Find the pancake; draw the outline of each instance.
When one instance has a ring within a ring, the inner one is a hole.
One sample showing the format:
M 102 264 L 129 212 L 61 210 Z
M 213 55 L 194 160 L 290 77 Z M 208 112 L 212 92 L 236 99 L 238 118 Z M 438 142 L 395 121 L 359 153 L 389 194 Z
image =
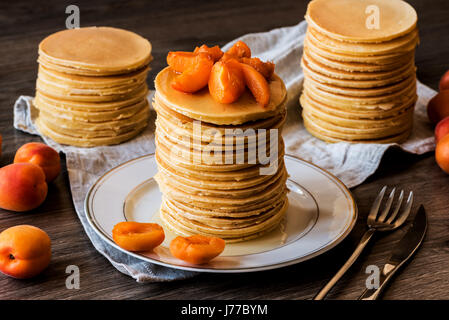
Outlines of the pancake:
M 409 85 L 398 91 L 393 93 L 380 96 L 366 97 L 359 97 L 349 96 L 328 92 L 314 86 L 315 85 L 306 79 L 304 82 L 304 91 L 316 100 L 321 102 L 329 106 L 342 107 L 340 108 L 351 110 L 364 110 L 368 109 L 373 110 L 375 109 L 382 110 L 390 109 L 409 100 L 412 97 L 416 97 L 416 82 L 411 81 Z
M 284 215 L 288 207 L 288 201 L 286 200 L 283 206 L 277 214 L 262 223 L 254 225 L 250 227 L 236 229 L 234 233 L 227 233 L 221 228 L 204 227 L 204 225 L 183 223 L 178 220 L 179 215 L 175 218 L 162 208 L 160 212 L 161 219 L 168 228 L 176 233 L 186 236 L 199 233 L 208 236 L 219 236 L 229 243 L 245 241 L 259 237 L 264 234 L 269 232 L 278 226 Z
M 380 141 L 387 138 L 398 136 L 407 131 L 409 131 L 412 126 L 411 120 L 407 126 L 400 125 L 389 127 L 388 130 L 375 128 L 362 129 L 358 128 L 351 128 L 335 125 L 317 118 L 307 112 L 303 112 L 303 116 L 304 122 L 307 127 L 312 127 L 312 131 L 316 131 L 321 133 L 326 136 L 332 137 L 343 140 L 358 141 L 362 140 L 367 141 L 374 141 L 376 140 Z
M 417 15 L 415 10 L 407 2 L 396 0 L 334 0 L 330 1 L 324 0 L 315 0 L 309 3 L 306 15 L 306 19 L 311 26 L 329 37 L 343 41 L 362 43 L 383 42 L 397 38 L 409 33 L 416 28 L 417 22 Z M 367 28 L 367 10 L 368 6 L 376 6 L 379 12 L 380 28 Z
M 329 106 L 320 102 L 309 96 L 308 92 L 305 90 L 300 98 L 300 102 L 302 106 L 311 106 L 314 108 L 322 111 L 328 115 L 332 115 L 343 118 L 347 119 L 362 120 L 376 120 L 383 119 L 395 116 L 399 114 L 403 111 L 415 105 L 417 98 L 415 95 L 408 100 L 391 108 L 379 108 L 376 106 L 364 109 L 360 108 L 358 109 L 354 109 L 335 107 Z
M 379 87 L 383 87 L 397 83 L 415 73 L 415 68 L 414 64 L 409 64 L 407 69 L 403 70 L 394 75 L 390 75 L 385 79 L 344 79 L 333 77 L 317 72 L 310 68 L 307 62 L 303 59 L 301 64 L 303 68 L 305 75 L 312 79 L 322 83 L 328 84 L 345 88 L 355 88 L 366 89 Z
M 132 131 L 119 135 L 111 137 L 85 138 L 75 137 L 63 134 L 55 131 L 51 129 L 39 118 L 37 118 L 35 124 L 40 133 L 51 138 L 56 142 L 69 145 L 81 147 L 92 147 L 104 145 L 112 145 L 119 144 L 132 138 L 136 136 L 146 127 L 146 123 L 140 127 L 135 127 Z
M 365 57 L 366 56 L 379 56 L 393 54 L 404 54 L 414 50 L 419 41 L 418 32 L 416 28 L 411 32 L 399 38 L 387 42 L 377 43 L 354 43 L 335 40 L 324 35 L 309 27 L 307 31 L 307 37 L 321 49 L 339 54 L 346 54 Z
M 86 76 L 63 73 L 45 68 L 43 65 L 40 65 L 38 72 L 40 78 L 48 82 L 57 83 L 60 85 L 65 85 L 68 89 L 75 88 L 80 89 L 113 88 L 118 88 L 144 82 L 150 67 L 146 66 L 130 73 L 110 76 Z
M 347 71 L 332 67 L 317 61 L 313 58 L 309 56 L 309 54 L 306 50 L 303 54 L 303 63 L 311 70 L 317 73 L 333 78 L 337 79 L 356 80 L 379 80 L 390 79 L 403 73 L 414 65 L 413 61 L 411 59 L 404 64 L 402 64 L 391 70 L 383 71 L 373 71 L 369 72 L 355 71 Z
M 416 82 L 416 77 L 414 72 L 409 74 L 403 81 L 380 87 L 368 88 L 356 88 L 342 87 L 335 85 L 320 82 L 315 80 L 311 77 L 307 77 L 307 81 L 313 84 L 315 87 L 327 92 L 336 94 L 340 95 L 356 97 L 377 97 L 386 95 L 400 91 L 406 88 L 412 84 Z
M 36 98 L 38 98 L 49 104 L 53 105 L 54 107 L 65 108 L 71 110 L 75 110 L 83 112 L 93 112 L 117 110 L 124 108 L 137 103 L 145 99 L 148 93 L 148 89 L 147 86 L 142 86 L 135 94 L 127 99 L 115 101 L 95 102 L 78 101 L 74 101 L 56 98 L 50 96 L 43 92 L 36 90 Z
M 350 73 L 353 72 L 383 72 L 394 71 L 403 66 L 409 63 L 414 60 L 414 53 L 409 53 L 402 55 L 396 57 L 392 62 L 388 63 L 381 64 L 377 63 L 367 63 L 335 60 L 331 58 L 320 55 L 315 49 L 305 44 L 304 49 L 304 54 L 311 59 L 327 67 L 345 71 Z
M 125 73 L 138 68 L 149 63 L 151 55 L 151 45 L 147 40 L 132 32 L 120 29 L 108 27 L 89 27 L 64 30 L 53 34 L 44 39 L 39 46 L 39 55 L 52 64 L 70 67 L 74 69 L 74 74 L 79 69 L 87 70 L 100 73 L 103 71 L 108 72 Z
M 167 107 L 193 119 L 219 125 L 238 125 L 250 121 L 269 118 L 282 112 L 285 108 L 284 103 L 286 100 L 287 92 L 284 83 L 277 75 L 273 75 L 273 79 L 269 83 L 271 100 L 266 107 L 258 104 L 248 90 L 235 102 L 231 104 L 222 104 L 215 101 L 210 95 L 207 88 L 194 94 L 186 94 L 176 90 L 171 87 L 171 83 L 177 74 L 168 67 L 160 72 L 155 78 L 156 97 L 162 101 Z
M 314 40 L 308 33 L 304 40 L 304 45 L 308 47 L 309 49 L 326 58 L 337 61 L 369 64 L 384 65 L 389 65 L 397 62 L 403 59 L 411 54 L 411 52 L 404 52 L 385 54 L 384 55 L 370 56 L 369 55 L 365 56 L 351 54 L 347 54 L 334 52 L 327 50 L 318 44 L 318 41 Z
M 127 119 L 133 116 L 144 108 L 148 108 L 148 100 L 142 100 L 135 104 L 116 110 L 93 112 L 82 111 L 61 107 L 55 106 L 57 105 L 47 103 L 41 96 L 37 95 L 34 100 L 34 104 L 38 109 L 51 114 L 57 117 L 73 121 L 93 123 L 98 122 L 103 122 L 114 121 L 123 119 Z
M 405 141 L 411 133 L 412 128 L 407 128 L 401 133 L 397 135 L 383 138 L 381 139 L 358 139 L 347 134 L 344 138 L 335 137 L 333 133 L 324 131 L 320 128 L 316 126 L 313 122 L 309 122 L 308 119 L 304 119 L 304 124 L 306 128 L 309 133 L 317 138 L 330 143 L 346 142 L 355 143 L 376 143 L 380 144 L 391 143 L 400 143 Z

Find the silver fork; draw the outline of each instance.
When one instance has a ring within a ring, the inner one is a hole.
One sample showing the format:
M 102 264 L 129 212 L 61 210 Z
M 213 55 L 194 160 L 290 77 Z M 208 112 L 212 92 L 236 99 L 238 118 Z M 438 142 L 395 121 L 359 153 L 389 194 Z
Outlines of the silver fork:
M 373 204 L 367 219 L 368 230 L 364 234 L 354 252 L 347 261 L 334 276 L 320 291 L 314 298 L 314 300 L 322 300 L 345 273 L 350 268 L 360 255 L 376 231 L 391 231 L 400 227 L 407 219 L 410 213 L 413 201 L 413 194 L 412 190 L 409 194 L 403 210 L 398 215 L 404 196 L 404 191 L 401 190 L 397 203 L 394 209 L 390 212 L 393 202 L 396 188 L 393 188 L 386 202 L 384 210 L 379 215 L 382 200 L 387 189 L 387 186 L 384 186 L 376 198 Z

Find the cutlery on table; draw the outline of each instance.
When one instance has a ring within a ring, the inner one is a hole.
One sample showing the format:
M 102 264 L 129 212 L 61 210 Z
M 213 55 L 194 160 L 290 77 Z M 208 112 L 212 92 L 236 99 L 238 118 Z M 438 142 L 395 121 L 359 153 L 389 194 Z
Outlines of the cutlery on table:
M 376 300 L 384 290 L 386 286 L 398 269 L 410 259 L 420 246 L 425 236 L 427 228 L 427 219 L 424 207 L 421 205 L 417 213 L 411 226 L 407 232 L 402 238 L 398 244 L 393 250 L 391 255 L 387 262 L 384 266 L 380 275 L 379 286 L 377 289 L 366 289 L 363 294 L 359 298 L 359 300 Z
M 380 209 L 381 203 L 388 186 L 384 186 L 376 198 L 373 204 L 367 219 L 368 230 L 363 235 L 358 245 L 352 255 L 334 276 L 320 291 L 314 298 L 314 300 L 322 300 L 345 273 L 350 268 L 360 255 L 373 236 L 378 231 L 392 231 L 400 227 L 407 219 L 410 213 L 413 201 L 413 191 L 410 192 L 404 207 L 399 214 L 404 197 L 404 192 L 402 189 L 394 209 L 390 210 L 392 206 L 395 194 L 396 188 L 393 188 L 387 200 L 383 210 L 380 214 Z

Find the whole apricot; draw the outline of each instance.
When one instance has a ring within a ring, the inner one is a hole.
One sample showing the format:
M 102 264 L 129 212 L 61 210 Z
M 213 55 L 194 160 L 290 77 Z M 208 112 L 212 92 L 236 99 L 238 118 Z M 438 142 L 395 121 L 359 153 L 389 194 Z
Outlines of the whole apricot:
M 427 109 L 428 116 L 431 121 L 436 124 L 444 118 L 449 116 L 449 89 L 441 91 L 430 100 L 428 104 Z
M 49 265 L 51 258 L 51 241 L 47 233 L 41 229 L 30 225 L 19 225 L 7 229 L 0 233 L 0 272 L 12 277 L 20 279 L 30 278 L 39 274 Z
M 439 166 L 444 172 L 449 173 L 449 135 L 447 135 L 442 138 L 439 141 L 436 146 L 435 155 L 435 157 L 436 161 Z
M 56 179 L 59 174 L 61 170 L 60 157 L 58 152 L 45 144 L 41 143 L 34 143 L 28 143 L 19 148 L 16 153 L 14 160 L 14 163 L 31 163 L 37 165 L 42 168 L 45 174 L 46 178 L 46 182 L 49 183 Z
M 449 133 L 449 117 L 447 117 L 445 118 L 439 122 L 435 128 L 435 142 L 438 143 L 438 141 L 442 139 L 443 137 Z
M 8 210 L 20 212 L 32 210 L 42 204 L 47 195 L 48 187 L 45 178 L 45 174 L 41 167 L 30 163 L 16 163 L 4 167 L 0 169 L 0 208 Z
M 449 89 L 449 69 L 442 77 L 440 80 L 439 86 L 439 90 L 441 91 Z

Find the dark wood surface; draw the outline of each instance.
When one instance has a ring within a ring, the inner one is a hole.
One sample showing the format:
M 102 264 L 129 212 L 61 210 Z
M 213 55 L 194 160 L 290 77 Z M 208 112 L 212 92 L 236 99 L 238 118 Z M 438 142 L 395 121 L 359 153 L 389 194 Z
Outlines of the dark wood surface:
M 416 192 L 415 210 L 420 202 L 425 205 L 429 218 L 428 234 L 424 244 L 415 257 L 397 277 L 384 296 L 385 299 L 449 299 L 449 177 L 438 168 L 432 152 L 422 156 L 415 156 L 391 149 L 384 158 L 377 173 L 360 186 L 352 190 L 359 206 L 360 214 L 358 223 L 346 240 L 329 252 L 310 261 L 278 270 L 257 273 L 224 275 L 204 274 L 189 280 L 166 283 L 141 284 L 115 270 L 94 248 L 85 234 L 73 208 L 65 166 L 62 174 L 50 188 L 48 197 L 44 204 L 33 212 L 19 214 L 0 210 L 0 230 L 19 224 L 31 224 L 45 229 L 53 240 L 53 257 L 50 267 L 40 276 L 32 280 L 20 281 L 0 275 L 0 299 L 146 299 L 310 299 L 336 271 L 351 253 L 364 230 L 366 214 L 375 195 L 382 185 L 396 185 Z M 107 25 L 133 30 L 152 41 L 154 59 L 148 81 L 150 87 L 156 74 L 165 64 L 165 57 L 168 50 L 191 50 L 193 46 L 202 43 L 222 45 L 243 34 L 296 24 L 303 19 L 307 2 L 298 0 L 280 1 L 265 0 L 252 2 L 243 0 L 211 1 L 134 1 L 76 1 L 81 10 L 81 25 Z M 0 159 L 0 167 L 10 163 L 17 148 L 25 143 L 40 139 L 13 130 L 13 104 L 18 95 L 34 95 L 37 66 L 37 45 L 46 36 L 65 27 L 65 8 L 69 3 L 50 1 L 32 3 L 19 1 L 2 1 L 0 5 L 0 133 L 3 137 L 3 153 Z M 410 2 L 418 11 L 421 41 L 416 58 L 419 79 L 435 89 L 443 72 L 449 69 L 449 2 L 445 0 L 415 0 Z M 363 291 L 366 276 L 364 269 L 371 264 L 382 265 L 392 247 L 401 236 L 401 232 L 380 236 L 330 294 L 329 299 L 354 299 Z M 72 264 L 79 266 L 81 274 L 81 289 L 68 291 L 65 286 L 65 267 Z

